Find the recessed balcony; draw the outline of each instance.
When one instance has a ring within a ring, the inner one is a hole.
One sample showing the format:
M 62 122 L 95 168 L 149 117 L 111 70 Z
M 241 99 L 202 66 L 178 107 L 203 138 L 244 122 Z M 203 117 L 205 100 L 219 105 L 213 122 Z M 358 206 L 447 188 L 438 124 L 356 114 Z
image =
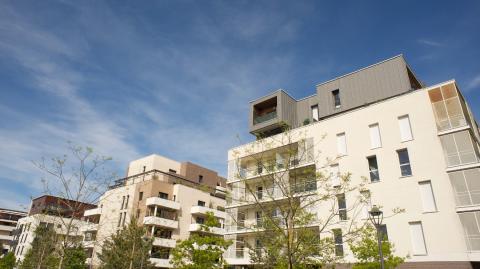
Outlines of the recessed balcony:
M 189 227 L 189 232 L 201 232 L 214 234 L 218 235 L 222 235 L 226 232 L 225 231 L 223 228 L 217 227 L 209 227 L 209 232 L 202 230 L 201 224 L 197 223 L 191 223 Z
M 157 237 L 155 237 L 153 242 L 153 246 L 165 247 L 170 248 L 175 248 L 176 244 L 176 240 L 172 239 L 163 238 Z
M 215 217 L 225 219 L 226 217 L 226 212 L 202 206 L 192 206 L 191 210 L 191 214 L 194 215 L 206 215 L 208 211 L 209 212 L 212 212 Z
M 151 198 L 147 198 L 146 203 L 147 206 L 158 206 L 176 210 L 179 210 L 180 208 L 180 203 L 170 200 L 157 197 L 149 197 Z
M 160 227 L 164 227 L 173 229 L 177 229 L 179 226 L 179 224 L 177 220 L 160 217 L 150 216 L 148 216 L 144 218 L 143 224 L 146 225 L 152 225 Z
M 87 210 L 84 212 L 84 216 L 86 217 L 91 216 L 101 215 L 102 209 L 103 208 L 95 208 L 93 209 Z
M 95 244 L 95 241 L 83 241 L 83 247 L 86 248 L 93 248 Z
M 11 231 L 15 230 L 16 227 L 15 226 L 1 225 L 0 226 L 0 230 L 7 231 Z

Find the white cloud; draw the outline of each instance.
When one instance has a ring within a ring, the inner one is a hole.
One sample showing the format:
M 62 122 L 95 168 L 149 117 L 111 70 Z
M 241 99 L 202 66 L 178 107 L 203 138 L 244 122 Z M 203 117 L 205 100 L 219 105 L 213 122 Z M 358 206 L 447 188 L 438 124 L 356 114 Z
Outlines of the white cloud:
M 443 47 L 444 45 L 443 43 L 432 40 L 426 39 L 419 39 L 416 41 L 420 44 L 431 47 Z
M 467 85 L 467 90 L 472 90 L 478 88 L 480 88 L 480 75 L 476 75 L 478 76 L 473 77 Z

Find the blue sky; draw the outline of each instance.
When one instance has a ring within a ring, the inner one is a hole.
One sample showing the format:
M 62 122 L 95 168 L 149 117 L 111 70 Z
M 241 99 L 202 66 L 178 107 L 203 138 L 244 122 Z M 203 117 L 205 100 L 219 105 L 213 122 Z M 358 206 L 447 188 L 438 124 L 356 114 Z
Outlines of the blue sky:
M 29 203 L 29 197 L 41 194 L 40 173 L 30 162 L 44 156 L 53 156 L 66 152 L 66 141 L 93 146 L 99 153 L 114 157 L 114 168 L 122 175 L 128 161 L 152 153 L 158 153 L 177 160 L 189 160 L 225 173 L 227 149 L 253 138 L 248 134 L 247 119 L 248 102 L 281 87 L 297 98 L 313 94 L 317 83 L 402 53 L 421 80 L 429 85 L 455 78 L 460 86 L 476 115 L 480 117 L 480 1 L 310 1 L 6 1 L 0 1 L 0 207 L 18 208 Z

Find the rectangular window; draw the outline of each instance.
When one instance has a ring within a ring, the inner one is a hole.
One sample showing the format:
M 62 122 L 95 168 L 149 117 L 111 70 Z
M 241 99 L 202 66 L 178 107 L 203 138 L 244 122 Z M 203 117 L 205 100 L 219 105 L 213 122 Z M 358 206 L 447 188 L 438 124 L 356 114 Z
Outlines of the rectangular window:
M 125 209 L 127 209 L 129 201 L 129 195 L 127 195 L 126 198 L 126 202 L 124 208 Z
M 313 121 L 318 121 L 319 119 L 319 114 L 318 105 L 313 105 L 315 106 L 311 106 L 311 110 L 312 116 Z
M 168 193 L 160 192 L 159 193 L 159 198 L 163 199 L 167 199 L 168 201 Z
M 261 186 L 257 186 L 257 188 L 256 192 L 257 198 L 258 200 L 262 200 L 263 198 L 263 187 Z
M 205 207 L 206 204 L 205 201 L 198 200 L 197 205 L 200 206 Z
M 421 222 L 410 222 L 409 225 L 411 238 L 413 253 L 413 255 L 426 255 L 427 253 L 423 228 Z
M 341 185 L 339 173 L 339 165 L 337 164 L 335 164 L 330 166 L 331 175 L 330 176 L 332 181 L 332 185 L 333 187 L 337 187 Z
M 473 169 L 469 169 L 452 172 L 448 174 L 452 185 L 454 190 L 456 201 L 457 206 L 463 206 L 480 205 L 480 181 L 478 180 L 480 177 L 480 169 L 475 168 Z
M 177 171 L 173 169 L 169 169 L 169 172 L 172 173 L 176 173 Z
M 339 219 L 342 220 L 347 220 L 347 214 L 346 201 L 345 194 L 339 194 L 337 195 L 338 209 Z
M 121 210 L 123 210 L 125 201 L 125 196 L 123 196 L 122 199 Z
M 123 219 L 122 226 L 124 227 L 125 226 L 126 218 L 126 212 L 124 212 L 123 215 Z
M 409 117 L 410 116 L 406 115 L 398 118 L 398 120 L 400 131 L 401 142 L 409 141 L 413 139 Z
M 397 151 L 400 165 L 401 175 L 404 176 L 411 176 L 412 174 L 409 158 L 408 151 L 407 149 L 402 149 Z
M 433 191 L 431 183 L 431 181 L 424 181 L 417 184 L 419 184 L 419 188 L 422 201 L 423 209 L 424 212 L 436 212 L 437 208 Z
M 205 219 L 202 217 L 196 217 L 196 223 L 199 224 L 204 224 L 205 223 Z
M 378 123 L 370 125 L 369 126 L 370 135 L 371 145 L 371 149 L 379 148 L 382 146 L 379 125 Z
M 367 157 L 369 168 L 369 170 L 371 182 L 376 182 L 380 180 L 378 167 L 376 155 L 368 157 Z
M 340 133 L 336 135 L 337 139 L 337 149 L 338 155 L 342 156 L 347 155 L 347 151 L 346 138 L 345 133 Z
M 140 202 L 143 198 L 143 192 L 139 192 L 139 200 Z
M 467 244 L 470 251 L 480 251 L 480 229 L 479 225 L 480 221 L 480 212 L 467 212 L 458 214 L 463 227 L 464 234 L 466 238 Z
M 342 233 L 341 229 L 333 229 L 334 238 L 335 246 L 335 255 L 338 257 L 340 257 L 344 255 L 343 244 L 343 240 Z
M 255 213 L 256 219 L 256 223 L 258 227 L 261 227 L 262 225 L 262 212 L 260 211 L 256 211 Z
M 463 131 L 440 136 L 441 143 L 444 150 L 445 157 L 448 166 L 454 166 L 472 163 L 476 162 L 478 159 L 478 153 L 472 141 L 471 135 L 468 130 Z
M 340 92 L 339 89 L 337 89 L 332 91 L 333 100 L 334 102 L 335 108 L 340 108 L 341 104 L 340 96 Z
M 203 181 L 203 175 L 199 175 L 198 179 L 199 183 L 202 183 Z
M 118 222 L 117 227 L 121 227 L 120 226 L 122 222 L 122 215 L 124 214 L 120 213 L 119 215 L 119 219 Z

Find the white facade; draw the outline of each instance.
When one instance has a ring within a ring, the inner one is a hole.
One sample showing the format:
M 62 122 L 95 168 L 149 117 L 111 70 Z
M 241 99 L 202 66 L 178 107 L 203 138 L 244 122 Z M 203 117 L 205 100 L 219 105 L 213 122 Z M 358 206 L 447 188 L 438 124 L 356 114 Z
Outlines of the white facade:
M 71 229 L 69 233 L 70 236 L 77 237 L 80 241 L 83 235 L 80 229 L 86 225 L 86 223 L 80 220 L 75 219 L 65 218 L 42 214 L 36 214 L 29 216 L 25 217 L 19 220 L 17 224 L 17 233 L 14 239 L 17 243 L 15 249 L 13 250 L 17 260 L 23 260 L 27 252 L 30 248 L 33 241 L 35 237 L 35 229 L 40 225 L 45 225 L 54 229 L 57 234 L 64 235 L 67 233 L 66 227 L 71 224 Z
M 1 251 L 0 255 L 10 250 L 13 244 L 13 233 L 17 225 L 18 219 L 25 217 L 28 213 L 19 211 L 0 208 L 0 242 L 3 247 L 0 251 Z
M 204 219 L 206 212 L 212 212 L 222 225 L 211 232 L 223 236 L 225 215 L 224 208 L 226 204 L 223 187 L 213 185 L 209 186 L 200 184 L 185 176 L 198 173 L 198 180 L 209 180 L 206 175 L 208 169 L 195 167 L 195 172 L 185 171 L 192 168 L 186 167 L 184 163 L 177 162 L 158 155 L 151 155 L 131 162 L 128 168 L 127 178 L 121 180 L 101 197 L 97 209 L 89 210 L 84 213 L 86 218 L 93 221 L 92 229 L 84 229 L 84 244 L 94 258 L 88 260 L 95 266 L 99 263 L 97 253 L 101 252 L 101 248 L 104 241 L 127 225 L 133 217 L 137 218 L 137 222 L 147 228 L 147 234 L 154 237 L 151 262 L 160 268 L 171 268 L 170 259 L 170 250 L 176 246 L 177 240 L 187 239 L 190 233 L 198 232 L 198 228 Z M 224 180 L 215 174 L 209 178 L 213 180 Z
M 409 92 L 332 116 L 291 131 L 296 140 L 306 138 L 313 146 L 311 155 L 318 171 L 329 171 L 352 174 L 352 183 L 361 184 L 364 176 L 368 181 L 365 187 L 371 194 L 371 205 L 380 205 L 387 216 L 395 208 L 404 208 L 405 212 L 383 220 L 387 227 L 389 240 L 395 244 L 397 254 L 403 256 L 410 255 L 406 262 L 451 262 L 480 261 L 480 204 L 480 169 L 478 128 L 468 107 L 456 87 L 455 81 L 449 81 L 438 85 Z M 247 161 L 253 154 L 266 153 L 265 149 L 252 147 L 257 141 L 230 150 L 228 184 L 233 196 L 232 203 L 226 206 L 235 214 L 242 211 L 242 228 L 234 218 L 227 218 L 227 236 L 235 240 L 241 238 L 254 245 L 255 235 L 246 227 L 255 223 L 255 210 L 244 206 L 248 196 L 245 184 L 253 184 L 261 172 L 249 174 L 256 165 Z M 248 250 L 240 249 L 234 244 L 226 254 L 227 262 L 232 265 L 249 265 Z M 344 258 L 346 262 L 354 261 L 352 254 L 344 243 Z M 264 139 L 268 143 L 281 140 L 282 133 Z M 352 206 L 357 197 L 346 196 L 347 207 Z M 325 168 L 320 168 L 327 158 L 334 161 Z M 271 158 L 278 164 L 281 157 L 278 153 Z M 316 208 L 318 218 L 322 219 L 322 209 Z M 443 92 L 443 98 L 438 99 L 438 91 Z M 313 160 L 303 160 L 306 166 Z M 366 209 L 361 215 L 366 218 Z M 370 180 L 372 175 L 378 178 Z

